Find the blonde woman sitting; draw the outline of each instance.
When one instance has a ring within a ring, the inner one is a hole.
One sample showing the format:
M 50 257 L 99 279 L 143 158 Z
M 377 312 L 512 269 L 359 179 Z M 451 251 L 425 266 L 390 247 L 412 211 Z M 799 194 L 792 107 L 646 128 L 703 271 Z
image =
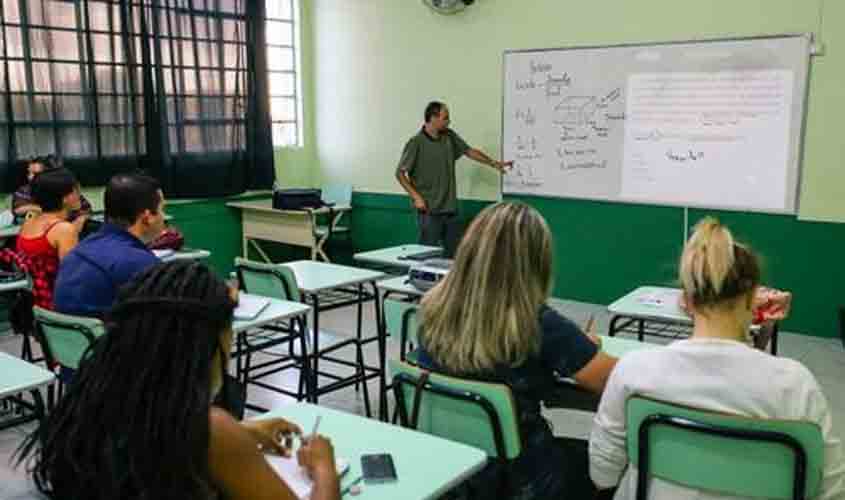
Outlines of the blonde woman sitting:
M 637 351 L 625 356 L 617 365 L 603 394 L 590 440 L 590 476 L 600 488 L 618 487 L 614 499 L 619 500 L 635 499 L 637 470 L 627 462 L 625 404 L 629 395 L 638 394 L 678 404 L 753 417 L 806 420 L 817 423 L 821 427 L 825 442 L 824 478 L 819 499 L 829 500 L 845 498 L 845 461 L 840 440 L 832 434 L 832 421 L 826 400 L 815 378 L 804 366 L 794 360 L 775 357 L 749 346 L 746 339 L 755 304 L 755 294 L 760 281 L 758 258 L 745 246 L 735 243 L 729 230 L 710 217 L 700 222 L 685 248 L 680 263 L 680 278 L 688 307 L 695 321 L 692 338 L 678 341 L 663 349 Z M 717 499 L 730 500 L 724 495 L 694 490 L 653 477 L 649 486 L 649 500 Z
M 523 453 L 512 463 L 507 465 L 511 488 L 510 497 L 522 499 L 571 498 L 590 498 L 594 491 L 588 477 L 586 441 L 557 439 L 541 414 L 541 402 L 555 393 L 558 377 L 572 377 L 580 384 L 596 393 L 601 392 L 616 360 L 602 353 L 597 345 L 571 321 L 563 317 L 546 305 L 552 285 L 552 238 L 546 222 L 533 208 L 519 203 L 501 203 L 484 209 L 472 222 L 458 248 L 454 264 L 449 274 L 423 298 L 420 334 L 420 363 L 430 369 L 464 377 L 500 382 L 511 387 L 518 407 Z M 504 498 L 500 491 L 495 491 L 498 498 Z

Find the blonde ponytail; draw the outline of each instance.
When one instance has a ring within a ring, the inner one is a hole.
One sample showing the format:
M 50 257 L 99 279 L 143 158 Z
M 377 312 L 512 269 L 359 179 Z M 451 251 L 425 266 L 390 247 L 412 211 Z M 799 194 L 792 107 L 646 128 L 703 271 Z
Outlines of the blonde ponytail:
M 757 257 L 746 247 L 735 242 L 731 232 L 714 218 L 708 217 L 701 220 L 695 227 L 694 232 L 686 244 L 681 259 L 679 273 L 681 283 L 686 295 L 693 305 L 701 306 L 712 305 L 735 298 L 749 291 L 760 283 L 760 271 Z

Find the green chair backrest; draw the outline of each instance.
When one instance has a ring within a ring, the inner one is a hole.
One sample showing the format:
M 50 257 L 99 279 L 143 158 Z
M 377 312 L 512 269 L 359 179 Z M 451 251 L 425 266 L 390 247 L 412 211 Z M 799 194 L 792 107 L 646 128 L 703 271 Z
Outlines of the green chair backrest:
M 244 292 L 251 294 L 291 301 L 300 301 L 300 294 L 293 271 L 281 265 L 255 262 L 238 257 L 235 261 L 235 266 L 238 277 L 240 289 Z
M 458 378 L 436 373 L 431 373 L 421 395 L 416 429 L 440 437 L 472 446 L 485 451 L 491 457 L 514 459 L 521 453 L 521 441 L 518 424 L 516 404 L 509 388 L 505 385 Z M 392 358 L 389 363 L 393 379 L 394 388 L 401 414 L 407 417 L 412 413 L 417 381 L 423 372 L 419 367 Z M 497 446 L 496 431 L 497 424 L 500 430 L 501 440 Z
M 386 299 L 384 303 L 385 325 L 388 332 L 393 335 L 401 341 L 404 339 L 405 343 L 409 342 L 418 345 L 417 336 L 419 305 L 415 303 L 406 302 L 390 299 Z
M 765 433 L 772 439 L 776 435 L 792 440 L 804 450 L 807 456 L 805 498 L 814 498 L 818 491 L 823 471 L 824 443 L 819 427 L 812 422 L 754 418 L 714 412 L 668 403 L 634 395 L 626 402 L 627 438 L 627 453 L 630 462 L 642 470 L 639 456 L 641 450 L 647 463 L 647 474 L 692 488 L 712 491 L 735 496 L 774 499 L 792 499 L 797 455 L 785 444 L 769 440 L 761 440 L 763 436 L 748 439 L 724 435 L 729 432 L 744 434 Z M 662 416 L 676 417 L 692 423 L 698 430 L 689 429 L 663 423 Z M 647 451 L 641 448 L 645 433 L 647 428 Z
M 88 347 L 99 337 L 105 333 L 105 327 L 102 321 L 98 319 L 63 314 L 34 306 L 33 311 L 36 331 L 42 343 L 46 344 L 46 349 L 42 344 L 46 358 L 68 368 L 77 369 Z

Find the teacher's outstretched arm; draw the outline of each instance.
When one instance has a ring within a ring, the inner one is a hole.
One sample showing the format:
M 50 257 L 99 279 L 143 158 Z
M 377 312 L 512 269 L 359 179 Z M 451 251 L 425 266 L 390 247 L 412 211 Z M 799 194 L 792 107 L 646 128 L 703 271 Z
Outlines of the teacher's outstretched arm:
M 470 158 L 478 162 L 491 167 L 503 173 L 511 168 L 513 164 L 513 161 L 498 161 L 493 159 L 482 151 L 475 148 L 469 148 L 465 154 Z

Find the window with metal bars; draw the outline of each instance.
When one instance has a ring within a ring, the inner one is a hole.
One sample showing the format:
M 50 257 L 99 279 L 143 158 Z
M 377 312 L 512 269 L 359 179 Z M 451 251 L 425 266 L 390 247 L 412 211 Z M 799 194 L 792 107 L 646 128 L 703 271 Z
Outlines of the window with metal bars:
M 302 146 L 302 98 L 300 76 L 300 31 L 299 0 L 267 0 L 266 21 L 269 84 L 271 105 L 273 145 L 277 147 Z
M 267 167 L 267 153 L 255 149 L 271 149 L 269 122 L 259 118 L 269 104 L 256 89 L 266 88 L 268 78 L 247 78 L 257 68 L 266 68 L 266 50 L 254 50 L 248 40 L 264 39 L 264 0 L 0 0 L 0 89 L 4 97 L 0 105 L 0 166 L 10 170 L 15 163 L 33 156 L 51 153 L 64 158 L 85 184 L 103 183 L 115 171 L 141 167 L 160 177 L 173 193 L 185 192 L 193 196 L 231 193 L 265 185 L 272 176 L 272 159 Z M 176 186 L 172 183 L 195 179 L 199 172 L 208 176 L 194 186 Z

